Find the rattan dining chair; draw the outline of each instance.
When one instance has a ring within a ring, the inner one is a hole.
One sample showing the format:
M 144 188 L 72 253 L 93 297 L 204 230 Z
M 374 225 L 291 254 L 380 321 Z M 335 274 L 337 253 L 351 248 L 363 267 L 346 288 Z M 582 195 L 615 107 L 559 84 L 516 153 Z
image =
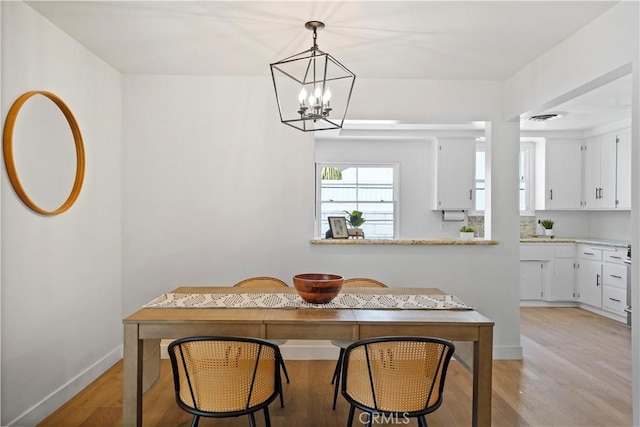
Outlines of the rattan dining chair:
M 262 276 L 258 276 L 245 279 L 235 284 L 234 287 L 257 288 L 289 287 L 287 283 L 274 277 Z M 290 383 L 287 370 L 282 356 L 280 359 L 280 363 L 287 383 Z M 282 345 L 288 341 L 283 339 L 281 340 L 267 340 L 270 342 L 278 346 Z M 282 407 L 284 406 L 282 390 L 281 389 L 280 398 Z
M 183 337 L 173 342 L 168 347 L 172 368 L 176 402 L 181 409 L 193 415 L 191 426 L 197 427 L 200 417 L 224 418 L 248 415 L 250 427 L 256 426 L 254 413 L 263 409 L 266 426 L 270 426 L 268 406 L 276 397 L 281 389 L 279 368 L 280 349 L 275 345 L 261 339 L 232 337 Z
M 409 422 L 409 418 L 417 418 L 419 427 L 427 427 L 426 415 L 438 409 L 442 402 L 446 374 L 450 360 L 455 350 L 454 344 L 450 341 L 436 338 L 420 337 L 379 337 L 356 342 L 346 348 L 343 358 L 342 379 L 342 395 L 351 404 L 347 426 L 352 426 L 355 410 L 358 408 L 368 414 L 366 426 L 370 427 L 377 417 L 405 424 Z
M 331 344 L 337 347 L 339 347 L 340 351 L 333 375 L 331 384 L 335 384 L 334 388 L 333 407 L 334 411 L 336 408 L 337 398 L 338 394 L 342 360 L 342 357 L 346 348 L 354 342 L 349 340 L 331 340 Z M 374 279 L 366 278 L 352 278 L 344 280 L 343 287 L 359 287 L 363 288 L 368 287 L 375 287 L 386 288 L 388 286 L 381 282 Z

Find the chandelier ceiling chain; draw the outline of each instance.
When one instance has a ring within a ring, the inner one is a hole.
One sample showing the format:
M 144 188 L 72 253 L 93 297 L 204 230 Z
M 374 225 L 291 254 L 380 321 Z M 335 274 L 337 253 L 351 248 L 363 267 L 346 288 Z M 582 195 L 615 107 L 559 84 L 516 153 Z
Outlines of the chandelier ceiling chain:
M 325 27 L 324 23 L 317 21 L 309 21 L 304 26 L 313 32 L 313 46 L 309 49 L 270 65 L 281 121 L 286 124 L 304 131 L 310 131 L 332 129 L 338 129 L 342 127 L 351 95 L 355 79 L 355 75 L 329 54 L 319 49 L 317 42 L 317 31 Z M 297 93 L 297 103 L 292 105 L 295 96 L 291 93 L 294 88 Z M 339 105 L 336 109 L 336 100 Z

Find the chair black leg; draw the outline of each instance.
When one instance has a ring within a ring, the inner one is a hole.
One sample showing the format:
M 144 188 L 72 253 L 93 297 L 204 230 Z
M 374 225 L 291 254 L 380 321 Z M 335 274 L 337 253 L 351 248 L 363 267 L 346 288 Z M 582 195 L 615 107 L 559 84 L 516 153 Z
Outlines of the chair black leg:
M 419 416 L 418 419 L 418 423 L 419 427 L 426 427 L 428 426 L 426 420 L 424 416 Z
M 196 415 L 194 415 L 191 425 L 193 427 L 197 427 L 198 425 L 200 416 Z
M 286 380 L 287 383 L 291 383 L 290 382 L 289 378 L 283 358 L 280 358 L 280 363 L 285 376 Z
M 340 352 L 339 355 L 333 375 L 331 384 L 334 384 L 334 381 L 338 381 L 339 379 L 341 364 L 342 357 L 346 349 L 340 348 Z
M 372 420 L 373 418 L 372 413 L 367 413 L 367 418 L 366 427 L 372 427 Z
M 253 411 L 248 414 L 249 422 L 250 427 L 256 427 L 254 415 Z
M 351 404 L 350 408 L 348 420 L 347 425 L 347 427 L 351 427 L 353 423 L 353 421 L 355 410 L 355 406 Z
M 263 412 L 264 410 L 265 427 L 271 427 L 270 418 L 267 405 L 266 407 L 265 405 Z
M 282 385 L 281 381 L 278 381 L 278 385 L 277 385 L 280 397 L 281 408 L 284 408 L 284 403 L 283 394 Z
M 341 354 L 337 362 L 336 367 L 336 374 L 334 374 L 335 383 L 334 385 L 334 389 L 333 404 L 332 409 L 334 410 L 336 409 L 337 397 L 340 384 L 341 371 L 342 363 L 342 354 L 345 350 L 341 349 Z

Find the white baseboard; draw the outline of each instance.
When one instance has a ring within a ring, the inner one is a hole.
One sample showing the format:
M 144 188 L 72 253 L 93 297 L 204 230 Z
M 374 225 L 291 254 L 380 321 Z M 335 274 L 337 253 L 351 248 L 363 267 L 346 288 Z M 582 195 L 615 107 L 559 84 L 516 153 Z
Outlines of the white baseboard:
M 576 302 L 572 302 L 568 301 L 562 302 L 553 302 L 537 300 L 520 300 L 520 307 L 577 307 L 580 305 Z
M 120 345 L 63 385 L 7 424 L 9 426 L 35 426 L 72 398 L 120 360 L 122 359 L 123 353 L 123 347 Z
M 523 360 L 523 350 L 522 346 L 499 346 L 493 348 L 493 360 Z

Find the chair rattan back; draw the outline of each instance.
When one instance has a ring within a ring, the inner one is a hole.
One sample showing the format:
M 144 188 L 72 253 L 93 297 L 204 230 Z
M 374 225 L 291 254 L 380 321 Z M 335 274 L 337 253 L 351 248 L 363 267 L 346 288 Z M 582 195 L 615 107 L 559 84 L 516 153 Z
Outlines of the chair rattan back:
M 345 340 L 331 340 L 331 344 L 340 348 L 340 352 L 334 371 L 331 384 L 335 384 L 333 402 L 333 409 L 335 410 L 336 406 L 342 365 L 342 358 L 344 351 L 353 341 Z M 374 279 L 366 278 L 351 278 L 344 280 L 343 287 L 360 288 L 375 288 L 373 287 L 382 288 L 387 288 L 388 286 L 381 282 Z
M 454 344 L 449 341 L 435 338 L 419 337 L 381 337 L 356 342 L 348 347 L 344 353 L 342 377 L 342 394 L 351 405 L 369 413 L 399 413 L 422 418 L 420 425 L 426 422 L 423 416 L 437 409 L 441 403 L 447 368 L 455 349 Z
M 245 279 L 235 284 L 234 287 L 249 288 L 259 289 L 262 288 L 267 288 L 290 287 L 287 283 L 275 277 L 263 276 L 258 276 Z M 288 384 L 290 382 L 284 359 L 280 355 L 279 362 Z M 288 341 L 285 339 L 271 339 L 270 342 L 276 345 L 282 345 Z M 284 400 L 281 386 L 279 390 L 281 403 L 281 407 L 284 407 Z
M 267 288 L 282 287 L 290 287 L 287 283 L 277 278 L 264 276 L 254 277 L 243 280 L 234 285 L 234 287 L 245 287 L 256 288 L 263 287 Z
M 381 282 L 373 279 L 367 278 L 352 278 L 344 280 L 343 287 L 382 287 L 386 288 L 388 286 Z
M 248 414 L 252 417 L 254 411 L 265 409 L 265 417 L 268 417 L 267 405 L 276 398 L 280 389 L 279 358 L 280 352 L 277 346 L 264 340 L 249 338 L 223 337 L 191 337 L 173 341 L 168 348 L 172 366 L 176 401 L 181 408 L 197 417 L 227 417 Z

